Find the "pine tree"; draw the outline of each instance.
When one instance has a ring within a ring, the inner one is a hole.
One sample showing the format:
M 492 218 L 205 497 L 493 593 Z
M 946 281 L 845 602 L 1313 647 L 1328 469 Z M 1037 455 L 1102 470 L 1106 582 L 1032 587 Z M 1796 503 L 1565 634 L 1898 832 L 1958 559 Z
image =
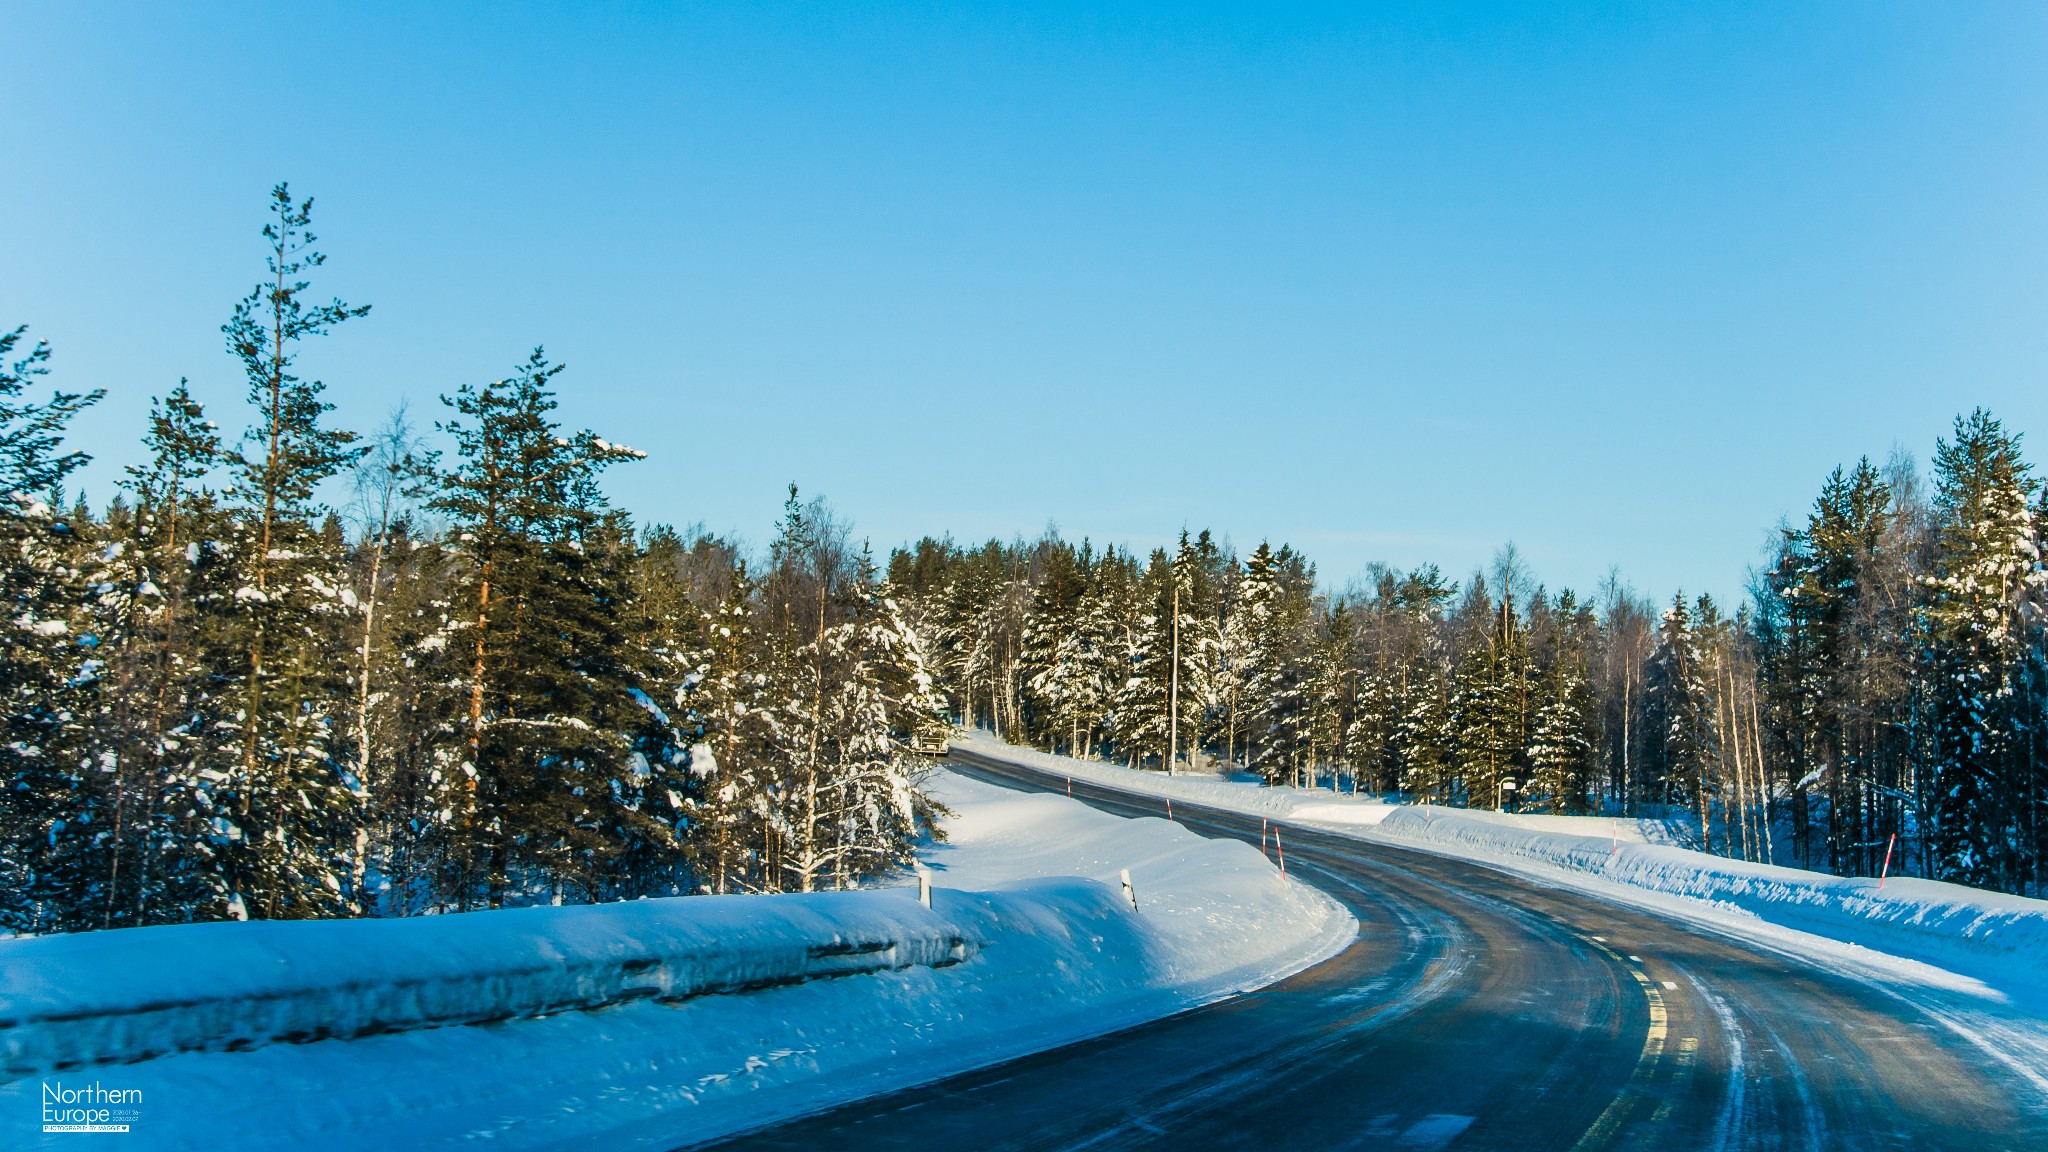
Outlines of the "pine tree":
M 451 840 L 458 906 L 569 894 L 595 899 L 609 873 L 609 858 L 624 848 L 613 834 L 622 815 L 617 785 L 635 753 L 628 731 L 637 679 L 622 661 L 623 635 L 616 570 L 608 570 L 598 543 L 609 532 L 594 486 L 604 467 L 641 456 L 589 433 L 558 435 L 551 381 L 561 370 L 537 347 L 513 377 L 481 386 L 466 385 L 444 401 L 456 414 L 438 426 L 455 442 L 458 464 L 443 475 L 430 507 L 448 517 L 461 559 L 455 598 L 463 621 L 464 753 Z
M 344 614 L 339 544 L 314 527 L 316 489 L 358 457 L 354 434 L 322 425 L 332 405 L 322 399 L 323 383 L 298 377 L 293 368 L 301 341 L 368 313 L 368 306 L 308 303 L 309 275 L 326 262 L 310 230 L 312 200 L 296 201 L 282 183 L 272 190 L 265 276 L 237 306 L 223 329 L 229 350 L 242 365 L 256 419 L 245 438 L 249 451 L 234 459 L 233 494 L 242 506 L 230 554 L 242 582 L 235 590 L 235 625 L 246 660 L 237 674 L 239 750 L 228 787 L 234 803 L 224 861 L 236 914 L 276 919 L 328 915 L 357 908 L 357 894 L 346 890 L 360 804 L 359 784 L 338 760 L 336 724 L 346 689 L 338 621 Z

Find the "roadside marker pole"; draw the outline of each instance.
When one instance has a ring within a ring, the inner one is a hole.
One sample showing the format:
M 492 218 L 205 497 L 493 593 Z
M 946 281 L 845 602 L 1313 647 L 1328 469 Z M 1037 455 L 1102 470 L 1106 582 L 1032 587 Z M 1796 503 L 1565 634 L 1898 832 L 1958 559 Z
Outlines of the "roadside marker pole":
M 1068 798 L 1072 798 L 1072 780 L 1070 775 L 1066 779 L 1066 793 Z
M 1889 841 L 1880 878 L 1879 891 L 1883 889 L 1888 873 L 1889 862 L 1892 856 L 1896 840 L 1896 833 L 1893 833 Z
M 1276 826 L 1273 830 L 1274 843 L 1279 859 L 1279 866 L 1283 879 L 1286 875 L 1284 852 L 1284 847 L 1281 842 L 1279 830 Z
M 1171 801 L 1170 796 L 1166 800 L 1166 818 L 1171 822 L 1173 819 Z
M 1261 823 L 1261 848 L 1262 856 L 1266 855 L 1267 851 L 1267 836 L 1268 832 L 1267 819 L 1262 816 Z
M 1611 856 L 1618 856 L 1618 818 L 1614 818 L 1612 825 L 1612 830 L 1613 842 Z

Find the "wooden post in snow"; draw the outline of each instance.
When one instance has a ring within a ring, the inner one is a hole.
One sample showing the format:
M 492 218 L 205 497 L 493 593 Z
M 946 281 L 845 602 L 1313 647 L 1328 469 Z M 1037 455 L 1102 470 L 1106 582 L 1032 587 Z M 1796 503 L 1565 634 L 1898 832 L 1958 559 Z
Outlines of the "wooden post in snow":
M 1170 687 L 1169 694 L 1169 746 L 1166 768 L 1168 776 L 1174 774 L 1177 757 L 1178 681 L 1178 662 L 1179 640 L 1178 614 L 1179 602 L 1178 574 L 1173 575 L 1174 582 L 1172 602 Z

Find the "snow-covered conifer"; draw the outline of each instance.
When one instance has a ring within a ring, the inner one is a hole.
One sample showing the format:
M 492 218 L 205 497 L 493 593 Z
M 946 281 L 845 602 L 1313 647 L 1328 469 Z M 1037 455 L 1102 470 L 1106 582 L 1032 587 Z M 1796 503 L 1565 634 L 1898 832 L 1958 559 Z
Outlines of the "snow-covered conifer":
M 60 451 L 70 417 L 99 398 L 99 394 L 54 393 L 40 402 L 26 395 L 46 373 L 51 351 L 41 341 L 22 351 L 23 327 L 0 333 L 0 551 L 6 556 L 0 578 L 0 800 L 0 925 L 22 932 L 91 925 L 106 897 L 99 888 L 100 834 L 107 822 L 101 764 L 88 727 L 98 677 L 97 638 L 85 629 L 89 583 L 82 566 L 88 561 L 89 526 L 61 508 L 60 490 L 66 476 L 87 461 L 82 453 Z
M 2038 485 L 2019 453 L 2019 437 L 1982 409 L 1957 420 L 1951 437 L 1939 443 L 1935 458 L 1935 535 L 1923 613 L 1931 750 L 1930 777 L 1936 873 L 1945 879 L 2016 889 L 2026 872 L 2028 803 L 2038 804 L 2039 788 L 2021 731 L 2033 721 L 2021 713 L 2017 681 L 2027 649 L 2022 603 L 2043 578 L 2031 498 Z

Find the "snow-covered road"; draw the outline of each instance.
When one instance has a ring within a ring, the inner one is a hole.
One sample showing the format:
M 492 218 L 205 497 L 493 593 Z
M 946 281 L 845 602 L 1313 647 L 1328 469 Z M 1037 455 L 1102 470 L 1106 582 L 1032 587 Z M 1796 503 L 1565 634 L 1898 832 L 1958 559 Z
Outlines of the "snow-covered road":
M 1335 1148 L 2048 1148 L 2048 1093 L 2041 1084 L 2039 986 L 2010 965 L 1996 982 L 1787 928 L 1738 909 L 1584 876 L 1509 854 L 1481 863 L 1472 845 L 1417 845 L 1320 821 L 1284 831 L 1290 869 L 1341 897 L 1362 923 L 1358 941 L 1338 957 L 1275 986 L 1175 1018 L 759 1133 L 739 1143 L 755 1148 L 1058 1148 L 1135 1146 Z M 1163 812 L 1162 799 L 970 747 L 955 757 L 991 779 L 1062 791 L 1123 814 Z M 1259 844 L 1262 819 L 1179 796 L 1175 818 L 1205 834 Z

